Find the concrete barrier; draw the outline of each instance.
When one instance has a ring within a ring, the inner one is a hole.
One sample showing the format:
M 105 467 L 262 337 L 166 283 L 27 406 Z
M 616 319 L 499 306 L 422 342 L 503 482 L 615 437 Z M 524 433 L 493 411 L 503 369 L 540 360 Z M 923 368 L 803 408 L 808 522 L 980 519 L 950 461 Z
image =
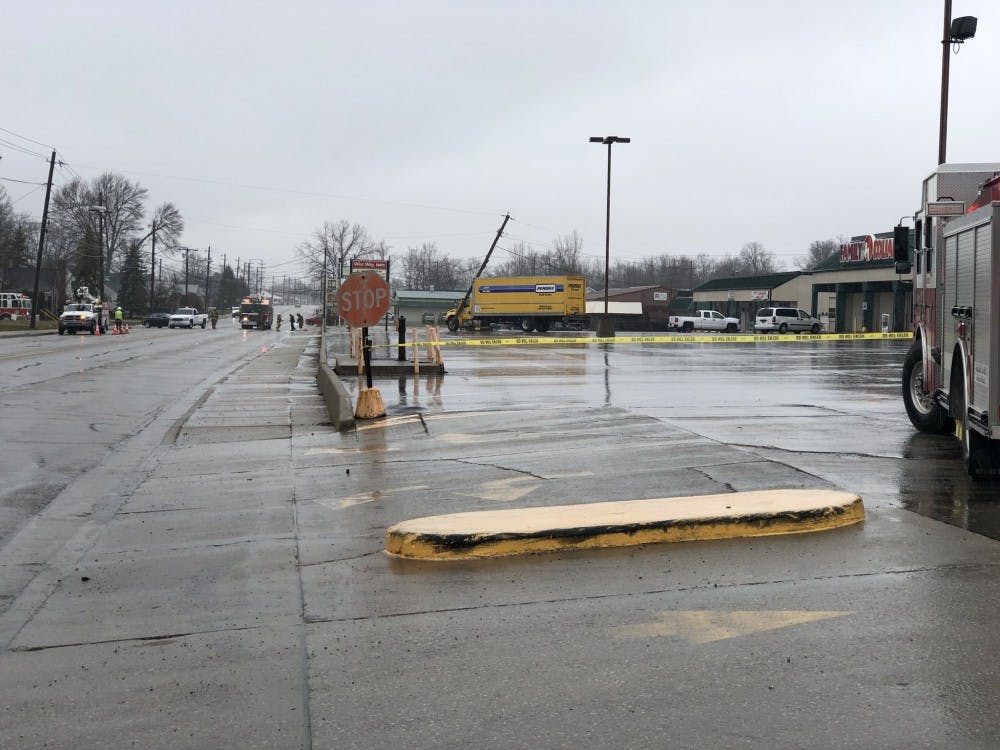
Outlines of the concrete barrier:
M 317 382 L 327 407 L 332 422 L 337 430 L 341 431 L 353 429 L 355 425 L 354 410 L 349 396 L 341 381 L 328 364 L 325 337 L 321 334 L 319 364 L 317 375 Z
M 776 489 L 697 496 L 615 501 L 556 506 L 544 506 L 458 513 L 413 519 L 397 523 L 386 531 L 386 551 L 395 556 L 436 560 L 467 559 L 566 550 L 815 532 L 863 522 L 865 514 L 862 498 L 854 493 L 819 489 Z

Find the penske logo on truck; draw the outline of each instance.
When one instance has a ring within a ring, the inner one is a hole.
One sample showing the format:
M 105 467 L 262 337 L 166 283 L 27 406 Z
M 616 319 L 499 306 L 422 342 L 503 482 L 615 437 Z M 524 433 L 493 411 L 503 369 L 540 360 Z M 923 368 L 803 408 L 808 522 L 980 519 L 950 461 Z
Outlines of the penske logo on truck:
M 482 293 L 523 293 L 552 294 L 564 291 L 564 286 L 560 284 L 545 283 L 547 284 L 523 285 L 483 285 L 479 287 L 478 291 Z

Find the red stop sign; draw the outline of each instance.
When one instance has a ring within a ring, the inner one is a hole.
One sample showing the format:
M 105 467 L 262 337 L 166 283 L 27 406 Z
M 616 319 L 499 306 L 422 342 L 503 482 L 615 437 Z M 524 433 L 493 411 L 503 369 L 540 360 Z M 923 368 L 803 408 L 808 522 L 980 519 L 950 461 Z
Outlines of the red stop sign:
M 338 314 L 353 326 L 357 328 L 374 325 L 386 314 L 390 305 L 390 287 L 382 277 L 373 272 L 352 273 L 341 286 L 337 293 Z

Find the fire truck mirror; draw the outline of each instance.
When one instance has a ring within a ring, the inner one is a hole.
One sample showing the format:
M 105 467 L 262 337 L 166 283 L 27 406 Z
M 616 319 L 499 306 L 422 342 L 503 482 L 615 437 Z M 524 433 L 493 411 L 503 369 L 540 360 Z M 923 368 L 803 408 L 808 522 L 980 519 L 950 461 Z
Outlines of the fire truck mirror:
M 908 227 L 901 225 L 896 225 L 894 229 L 893 244 L 894 242 L 894 259 L 897 261 L 909 261 L 909 247 L 910 231 Z

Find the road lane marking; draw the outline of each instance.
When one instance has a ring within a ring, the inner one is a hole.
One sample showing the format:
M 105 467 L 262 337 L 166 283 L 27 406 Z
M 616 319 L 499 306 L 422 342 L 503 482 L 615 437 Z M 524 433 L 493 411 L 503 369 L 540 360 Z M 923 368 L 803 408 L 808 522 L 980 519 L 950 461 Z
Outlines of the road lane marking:
M 747 611 L 691 610 L 687 611 L 665 611 L 660 613 L 657 621 L 617 627 L 612 629 L 612 633 L 618 638 L 633 638 L 676 637 L 694 644 L 704 644 L 793 626 L 801 624 L 851 615 L 854 611 Z

